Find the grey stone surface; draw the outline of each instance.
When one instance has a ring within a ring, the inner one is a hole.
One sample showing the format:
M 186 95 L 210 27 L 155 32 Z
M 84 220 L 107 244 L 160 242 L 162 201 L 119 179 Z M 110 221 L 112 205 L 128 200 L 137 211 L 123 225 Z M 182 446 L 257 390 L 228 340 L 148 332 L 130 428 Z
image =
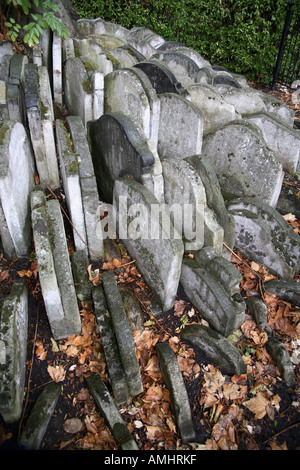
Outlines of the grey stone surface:
M 176 356 L 168 343 L 157 343 L 156 348 L 158 355 L 161 370 L 167 387 L 170 393 L 171 406 L 182 441 L 184 444 L 196 441 L 196 435 L 193 424 L 191 411 L 188 396 L 180 369 L 177 360 Z
M 227 286 L 222 284 L 220 277 L 206 267 L 202 267 L 201 263 L 193 259 L 183 258 L 180 282 L 186 294 L 193 304 L 201 313 L 204 319 L 209 323 L 210 327 L 226 337 L 230 335 L 234 329 L 238 328 L 244 320 L 245 304 L 241 297 L 236 293 L 232 295 L 228 290 Z
M 9 114 L 9 119 L 18 121 L 24 124 L 25 120 L 25 115 L 22 90 L 22 86 L 21 85 L 24 79 L 24 67 L 28 62 L 28 58 L 26 55 L 14 54 L 11 58 L 9 68 L 9 78 L 7 84 L 7 103 Z
M 169 51 L 155 53 L 152 57 L 153 58 L 160 60 L 166 63 L 169 68 L 174 74 L 178 81 L 185 87 L 196 82 L 200 68 L 192 58 L 187 55 L 183 53 L 178 51 L 168 50 Z
M 247 119 L 251 122 L 255 123 L 261 130 L 266 143 L 270 149 L 278 153 L 279 158 L 282 163 L 284 170 L 295 172 L 297 170 L 300 153 L 300 131 L 292 128 L 286 124 L 281 120 L 270 113 L 263 112 L 248 115 Z
M 199 109 L 185 98 L 173 93 L 165 93 L 160 96 L 160 118 L 158 138 L 158 153 L 160 158 L 182 158 L 201 153 L 203 130 L 203 117 Z
M 165 311 L 173 307 L 179 281 L 183 252 L 183 244 L 177 231 L 172 232 L 173 228 L 171 221 L 164 209 L 160 205 L 157 200 L 149 190 L 134 180 L 124 178 L 116 180 L 114 190 L 114 206 L 117 212 L 119 221 L 118 232 L 130 255 L 136 262 L 138 268 L 148 286 L 161 306 Z M 129 216 L 122 220 L 124 208 Z M 140 227 L 139 233 L 135 233 L 136 222 Z M 135 208 L 144 213 L 138 213 L 134 213 Z M 164 223 L 160 219 L 160 211 L 163 216 Z M 133 236 L 130 235 L 133 228 Z M 120 199 L 125 197 L 126 200 Z
M 265 345 L 268 352 L 277 366 L 283 379 L 286 383 L 288 387 L 293 387 L 295 384 L 295 376 L 294 367 L 291 360 L 288 352 L 281 341 L 274 337 L 269 337 Z
M 144 316 L 140 304 L 135 295 L 128 287 L 119 287 L 120 294 L 122 299 L 123 306 L 130 324 L 132 331 L 140 331 L 144 329 Z
M 300 286 L 299 282 L 282 280 L 272 280 L 264 283 L 264 287 L 265 285 L 265 290 L 274 293 L 283 300 L 287 302 L 290 302 L 296 306 L 300 307 Z
M 62 105 L 62 93 L 63 89 L 62 78 L 63 77 L 62 72 L 62 38 L 54 31 L 52 42 L 52 71 L 53 95 L 54 101 L 60 105 Z
M 104 418 L 121 450 L 139 450 L 139 448 L 129 431 L 114 401 L 113 401 L 105 384 L 97 374 L 93 374 L 86 379 L 89 389 L 93 396 Z
M 254 296 L 255 297 L 250 297 L 246 298 L 246 304 L 257 325 L 262 328 L 263 328 L 266 333 L 267 333 L 269 337 L 271 334 L 271 330 L 269 326 L 268 325 L 268 319 L 267 314 L 268 310 L 266 305 L 262 299 L 258 297 Z
M 115 276 L 113 272 L 104 272 L 102 276 L 103 286 L 109 312 L 110 312 L 112 323 L 116 337 L 119 350 L 128 388 L 129 394 L 134 397 L 143 391 L 143 386 L 138 362 L 135 351 L 135 346 L 131 329 L 122 301 L 115 279 Z
M 150 60 L 146 60 L 142 62 L 137 63 L 134 67 L 138 68 L 146 74 L 150 81 L 157 94 L 169 93 L 173 93 L 185 96 L 186 92 L 180 83 L 176 78 L 173 73 L 163 62 L 156 59 L 152 59 Z
M 267 148 L 262 135 L 257 126 L 244 120 L 240 120 L 231 122 L 215 132 L 203 137 L 202 153 L 207 159 L 215 171 L 217 175 L 222 192 L 225 199 L 231 199 L 235 197 L 252 196 L 260 197 L 271 206 L 275 207 L 280 193 L 283 177 L 282 163 L 278 160 L 278 156 Z
M 70 257 L 73 276 L 75 287 L 77 297 L 79 302 L 90 301 L 92 300 L 92 285 L 89 280 L 88 271 L 89 261 L 88 256 L 85 250 L 77 250 L 72 252 Z
M 291 280 L 299 270 L 299 237 L 277 211 L 269 205 L 258 198 L 241 198 L 229 204 L 228 209 L 235 219 L 236 235 L 236 247 L 243 253 L 252 260 L 264 266 L 274 274 L 285 280 Z
M 236 347 L 232 345 L 228 339 L 212 329 L 202 325 L 193 324 L 195 325 L 188 325 L 181 331 L 181 338 L 192 344 L 195 349 L 199 349 L 207 358 L 210 364 L 212 362 L 215 367 L 219 367 L 226 375 L 240 375 L 246 373 L 246 366 L 241 355 Z
M 114 182 L 116 178 L 128 174 L 133 176 L 138 181 L 144 184 L 150 184 L 151 180 L 151 169 L 155 161 L 154 156 L 150 149 L 146 139 L 139 133 L 131 119 L 121 113 L 111 113 L 104 115 L 96 121 L 89 122 L 88 129 L 88 136 L 98 188 L 99 195 L 103 197 L 105 201 L 110 203 L 112 200 Z
M 100 284 L 99 286 L 93 288 L 93 292 L 92 293 L 96 319 L 99 329 L 109 375 L 109 379 L 112 389 L 114 399 L 118 405 L 128 402 L 130 398 L 126 377 L 122 363 L 114 330 L 112 320 L 112 316 L 109 312 L 103 288 Z
M 28 450 L 39 450 L 44 436 L 51 418 L 55 410 L 61 391 L 61 384 L 53 382 L 45 386 L 43 390 L 36 400 L 22 431 L 20 437 L 18 444 Z
M 198 173 L 205 188 L 206 197 L 208 206 L 211 210 L 216 218 L 218 223 L 223 229 L 224 232 L 223 239 L 231 251 L 235 243 L 235 222 L 233 216 L 228 211 L 225 205 L 219 182 L 215 172 L 208 159 L 202 155 L 194 155 L 186 158 L 186 161 L 195 168 Z M 222 251 L 222 256 L 229 258 L 231 257 L 231 253 L 224 245 Z
M 3 215 L 5 225 L 1 231 L 1 238 L 4 250 L 8 257 L 15 255 L 18 257 L 26 257 L 31 247 L 32 240 L 30 222 L 30 195 L 34 182 L 34 159 L 30 145 L 30 141 L 23 125 L 19 122 L 7 121 L 0 123 L 0 198 Z
M 0 325 L 0 331 L 1 349 L 4 349 L 4 356 L 0 364 L 0 413 L 6 423 L 14 423 L 20 419 L 22 411 L 25 381 L 27 352 L 28 307 L 28 291 L 25 279 L 17 279 L 13 284 L 11 292 L 5 299 L 1 310 Z

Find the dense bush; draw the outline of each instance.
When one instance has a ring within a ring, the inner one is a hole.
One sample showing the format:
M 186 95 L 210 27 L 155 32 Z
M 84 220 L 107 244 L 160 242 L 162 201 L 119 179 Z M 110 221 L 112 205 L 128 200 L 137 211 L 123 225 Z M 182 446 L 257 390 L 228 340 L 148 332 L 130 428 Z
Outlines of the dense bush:
M 107 21 L 120 24 L 129 29 L 135 26 L 146 26 L 162 36 L 166 40 L 177 40 L 198 51 L 213 64 L 222 65 L 232 72 L 241 73 L 254 80 L 269 84 L 272 78 L 285 19 L 287 0 L 148 0 L 95 0 L 88 2 L 80 0 L 72 0 L 79 16 L 83 18 L 95 18 L 100 17 Z

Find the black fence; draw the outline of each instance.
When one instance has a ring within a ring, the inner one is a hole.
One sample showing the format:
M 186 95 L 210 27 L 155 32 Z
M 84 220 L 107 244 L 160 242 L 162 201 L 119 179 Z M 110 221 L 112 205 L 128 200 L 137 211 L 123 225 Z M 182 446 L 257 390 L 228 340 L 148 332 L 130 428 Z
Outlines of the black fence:
M 274 89 L 277 84 L 282 84 L 288 87 L 290 87 L 293 81 L 300 79 L 300 57 L 299 53 L 300 23 L 300 2 L 296 0 L 289 0 L 287 7 L 287 11 L 284 29 L 283 32 L 273 79 L 272 88 Z

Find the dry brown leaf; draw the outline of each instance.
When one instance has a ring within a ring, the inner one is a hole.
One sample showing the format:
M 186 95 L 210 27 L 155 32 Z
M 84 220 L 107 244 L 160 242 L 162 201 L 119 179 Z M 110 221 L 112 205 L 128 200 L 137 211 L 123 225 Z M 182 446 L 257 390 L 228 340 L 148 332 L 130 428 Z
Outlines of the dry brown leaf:
M 63 381 L 65 378 L 66 372 L 63 367 L 62 365 L 56 366 L 56 367 L 49 365 L 47 368 L 47 370 L 51 378 L 57 383 Z
M 180 316 L 182 315 L 185 309 L 185 302 L 182 300 L 178 300 L 180 301 L 175 301 L 174 306 L 174 315 L 179 317 Z
M 20 270 L 22 271 L 17 271 L 17 274 L 21 277 L 25 277 L 23 276 L 30 278 L 31 278 L 33 274 L 31 270 Z
M 0 274 L 0 282 L 1 282 L 8 278 L 9 276 L 9 271 L 7 270 L 3 270 L 5 271 L 1 271 Z
M 47 354 L 47 349 L 46 351 L 42 342 L 37 342 L 36 345 L 37 347 L 35 352 L 36 356 L 39 360 L 44 360 L 46 358 Z
M 251 411 L 255 414 L 255 419 L 261 419 L 266 415 L 267 411 L 267 407 L 269 403 L 269 401 L 262 393 L 258 393 L 257 395 L 249 400 L 244 402 L 243 405 L 245 406 Z

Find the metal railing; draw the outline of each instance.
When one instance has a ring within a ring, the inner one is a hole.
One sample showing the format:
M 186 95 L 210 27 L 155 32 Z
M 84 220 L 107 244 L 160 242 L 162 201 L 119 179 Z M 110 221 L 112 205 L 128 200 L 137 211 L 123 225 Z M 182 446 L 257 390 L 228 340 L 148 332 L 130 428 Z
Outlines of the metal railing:
M 285 23 L 278 55 L 273 78 L 272 87 L 274 89 L 278 83 L 290 87 L 294 80 L 300 79 L 300 57 L 299 52 L 300 40 L 299 42 L 300 34 L 300 2 L 296 0 L 289 0 L 287 7 L 287 11 Z

